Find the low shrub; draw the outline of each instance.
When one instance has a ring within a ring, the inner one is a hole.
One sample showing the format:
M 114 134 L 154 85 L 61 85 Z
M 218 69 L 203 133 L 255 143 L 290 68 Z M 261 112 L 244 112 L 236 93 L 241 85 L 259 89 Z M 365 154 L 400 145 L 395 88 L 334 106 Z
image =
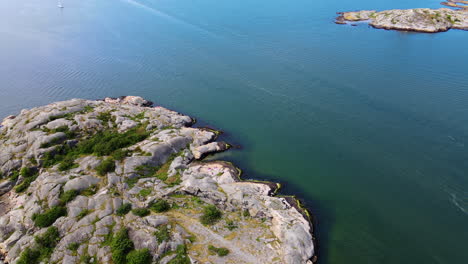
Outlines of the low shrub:
M 21 254 L 16 264 L 29 264 L 48 263 L 45 260 L 49 258 L 60 239 L 59 232 L 56 227 L 49 227 L 45 233 L 39 236 L 36 236 L 35 239 L 37 246 L 36 248 L 26 248 Z
M 187 255 L 187 250 L 185 245 L 178 245 L 176 251 L 176 255 L 172 260 L 167 263 L 170 264 L 189 264 L 191 263 L 190 259 Z
M 72 243 L 71 243 L 67 246 L 67 250 L 68 249 L 72 251 L 77 251 L 80 245 L 80 243 L 74 242 Z
M 98 174 L 98 175 L 103 176 L 110 172 L 116 171 L 115 170 L 115 162 L 113 158 L 108 158 L 104 160 L 95 168 Z
M 138 250 L 134 250 L 132 251 L 126 256 L 127 264 L 151 264 L 152 262 L 152 257 L 148 249 L 146 248 L 144 249 Z
M 114 151 L 112 154 L 112 158 L 115 160 L 120 161 L 127 157 L 129 155 L 129 151 L 127 150 L 117 149 L 119 150 Z
M 59 145 L 52 151 L 46 153 L 42 159 L 42 163 L 44 167 L 50 167 L 58 163 L 63 163 L 60 168 L 64 170 L 71 168 L 76 165 L 71 162 L 81 155 L 88 155 L 93 154 L 99 156 L 111 156 L 115 153 L 117 157 L 115 159 L 120 160 L 124 157 L 126 152 L 121 150 L 121 149 L 135 144 L 147 138 L 149 135 L 144 126 L 138 126 L 123 133 L 119 133 L 115 131 L 109 130 L 103 132 L 99 132 L 80 142 L 76 146 L 72 147 L 66 144 Z
M 137 177 L 133 178 L 126 178 L 125 181 L 129 187 L 130 189 L 134 187 L 138 181 L 140 179 Z
M 238 228 L 238 227 L 234 222 L 233 220 L 228 220 L 226 221 L 226 225 L 225 227 L 231 231 L 234 229 Z
M 40 254 L 39 250 L 35 249 L 26 248 L 21 254 L 17 262 L 15 263 L 20 264 L 34 264 L 39 263 L 40 255 Z
M 250 217 L 251 216 L 248 209 L 244 209 L 242 214 L 243 214 L 244 217 Z
M 222 215 L 222 211 L 218 210 L 216 206 L 212 205 L 207 205 L 209 206 L 204 207 L 203 214 L 200 218 L 201 223 L 204 225 L 212 225 L 214 224 L 221 219 Z
M 67 203 L 72 201 L 73 200 L 79 195 L 79 191 L 75 190 L 71 190 L 61 193 L 59 198 L 62 204 L 67 204 Z
M 60 171 L 66 171 L 70 169 L 78 167 L 78 163 L 77 165 L 74 161 L 75 160 L 74 157 L 70 156 L 66 156 L 59 164 L 58 169 Z
M 97 119 L 102 121 L 106 124 L 113 119 L 113 117 L 111 113 L 109 112 L 102 112 L 98 114 Z
M 17 193 L 21 193 L 28 189 L 28 188 L 30 185 L 35 179 L 36 178 L 25 178 L 20 184 L 15 187 L 15 192 Z
M 53 224 L 59 217 L 68 215 L 67 214 L 67 212 L 66 207 L 62 206 L 55 206 L 45 211 L 44 213 L 40 214 L 34 214 L 32 218 L 36 226 L 41 227 L 47 227 Z
M 53 249 L 57 244 L 60 239 L 60 237 L 59 232 L 57 227 L 49 227 L 45 233 L 39 236 L 35 236 L 35 242 L 42 247 Z
M 84 154 L 95 154 L 99 156 L 106 156 L 110 155 L 115 151 L 135 144 L 147 138 L 149 134 L 143 126 L 139 126 L 131 129 L 123 133 L 113 132 L 115 131 L 109 131 L 99 132 L 89 139 L 81 142 L 77 146 L 77 152 Z
M 125 203 L 123 204 L 116 210 L 116 214 L 120 216 L 123 216 L 130 212 L 132 208 L 132 205 L 129 203 Z
M 26 167 L 22 167 L 20 171 L 20 175 L 25 178 L 28 178 L 33 176 L 37 174 L 37 170 L 34 168 Z
M 11 173 L 9 177 L 9 178 L 11 181 L 15 181 L 19 178 L 20 174 L 18 170 L 16 170 L 12 172 Z
M 23 177 L 23 181 L 18 185 L 15 188 L 15 192 L 19 193 L 24 192 L 37 177 L 38 176 L 38 172 L 36 168 L 23 167 L 20 171 L 19 174 L 20 175 Z M 18 175 L 15 175 L 15 172 L 13 177 L 18 178 Z
M 159 200 L 155 202 L 150 203 L 149 207 L 152 211 L 157 212 L 159 213 L 168 211 L 171 207 L 169 203 L 166 201 L 162 199 Z
M 132 210 L 132 213 L 137 216 L 144 217 L 150 214 L 150 210 L 146 208 L 136 208 Z
M 133 250 L 134 246 L 133 242 L 130 239 L 128 235 L 128 229 L 124 228 L 120 230 L 113 236 L 110 247 L 111 248 L 112 258 L 114 264 L 125 264 L 126 262 L 126 258 L 127 254 Z

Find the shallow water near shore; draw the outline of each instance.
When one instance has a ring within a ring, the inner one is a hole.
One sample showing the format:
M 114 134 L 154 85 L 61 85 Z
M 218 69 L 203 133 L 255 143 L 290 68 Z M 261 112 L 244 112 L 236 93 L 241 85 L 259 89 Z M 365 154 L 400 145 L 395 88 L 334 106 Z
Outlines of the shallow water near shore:
M 407 33 L 372 29 L 363 23 L 355 27 L 334 25 L 336 11 L 427 7 L 440 8 L 439 1 L 425 0 L 288 1 L 272 0 L 247 1 L 181 0 L 62 1 L 65 9 L 58 9 L 55 0 L 3 0 L 0 6 L 0 116 L 14 114 L 22 109 L 71 98 L 102 98 L 106 96 L 140 95 L 161 105 L 200 119 L 202 123 L 227 131 L 223 137 L 243 148 L 217 155 L 245 169 L 245 177 L 273 180 L 285 183 L 284 192 L 304 199 L 314 215 L 320 247 L 318 251 L 320 263 L 464 263 L 468 258 L 468 99 L 468 32 L 455 30 L 436 34 Z

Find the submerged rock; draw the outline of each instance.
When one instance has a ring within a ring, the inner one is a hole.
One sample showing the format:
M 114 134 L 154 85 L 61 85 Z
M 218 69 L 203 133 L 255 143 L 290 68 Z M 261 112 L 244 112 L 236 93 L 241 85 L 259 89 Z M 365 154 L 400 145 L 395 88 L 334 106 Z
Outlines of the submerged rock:
M 201 160 L 207 154 L 227 150 L 229 145 L 223 142 L 214 142 L 217 131 L 188 127 L 194 122 L 191 118 L 162 107 L 149 107 L 152 103 L 136 96 L 96 101 L 74 99 L 22 111 L 20 115 L 7 117 L 0 128 L 0 254 L 7 263 L 15 263 L 20 260 L 30 263 L 92 263 L 110 263 L 116 256 L 116 244 L 130 240 L 129 256 L 144 254 L 137 250 L 147 249 L 153 261 L 170 264 L 172 260 L 187 263 L 311 263 L 315 253 L 311 222 L 292 198 L 270 196 L 278 188 L 272 183 L 240 181 L 240 170 L 226 162 Z M 45 244 L 36 242 L 46 235 L 56 237 Z M 28 252 L 49 252 L 38 259 Z M 123 229 L 127 236 L 115 241 L 117 232 L 122 236 Z M 222 249 L 223 254 L 213 254 L 213 247 Z

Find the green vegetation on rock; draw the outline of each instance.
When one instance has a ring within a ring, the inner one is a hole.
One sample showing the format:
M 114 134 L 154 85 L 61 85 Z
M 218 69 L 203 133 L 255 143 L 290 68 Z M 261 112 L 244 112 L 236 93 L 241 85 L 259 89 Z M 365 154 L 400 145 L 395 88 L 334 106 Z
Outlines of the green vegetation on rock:
M 149 136 L 149 132 L 147 132 L 143 126 L 139 126 L 131 129 L 123 133 L 119 133 L 114 131 L 103 131 L 99 132 L 87 140 L 81 142 L 77 145 L 77 149 L 78 153 L 87 154 L 94 154 L 98 156 L 105 156 L 113 154 L 114 151 L 133 145 L 145 139 Z
M 133 242 L 130 239 L 128 235 L 128 229 L 124 228 L 120 230 L 113 236 L 110 247 L 111 248 L 112 258 L 114 264 L 126 264 L 127 258 L 126 258 L 128 253 L 129 253 L 133 250 L 134 246 Z
M 16 264 L 36 264 L 42 262 L 47 263 L 47 259 L 49 258 L 58 242 L 60 239 L 59 230 L 55 227 L 49 227 L 45 233 L 39 236 L 36 236 L 35 239 L 37 246 L 33 248 L 26 248 L 21 254 Z
M 39 250 L 35 250 L 28 248 L 26 248 L 21 254 L 17 262 L 15 263 L 20 264 L 34 264 L 39 263 L 40 255 L 40 254 Z
M 146 197 L 150 195 L 151 193 L 151 189 L 142 189 L 141 191 L 140 189 L 139 195 L 142 197 Z
M 15 192 L 19 193 L 24 192 L 37 177 L 38 176 L 38 172 L 36 168 L 23 167 L 18 174 L 22 176 L 23 180 L 20 184 L 15 187 Z
M 20 174 L 21 173 L 17 170 L 13 170 L 15 171 L 12 171 L 9 177 L 9 178 L 11 181 L 15 181 L 19 178 Z
M 109 121 L 113 121 L 115 119 L 110 112 L 102 112 L 98 114 L 96 118 L 99 120 L 103 121 L 106 125 Z
M 123 204 L 116 210 L 116 214 L 120 216 L 123 216 L 130 212 L 132 208 L 132 205 L 129 203 L 125 203 Z
M 145 139 L 149 136 L 149 132 L 142 126 L 138 126 L 123 133 L 111 130 L 101 131 L 80 142 L 73 148 L 66 144 L 57 146 L 54 151 L 48 152 L 44 155 L 42 162 L 44 167 L 50 167 L 60 162 L 59 169 L 66 170 L 74 167 L 74 160 L 75 160 L 82 155 L 111 156 L 115 155 L 118 161 L 128 154 L 121 149 L 135 144 Z M 103 165 L 100 171 L 103 173 L 111 171 L 115 168 L 110 160 Z
M 169 203 L 166 201 L 162 199 L 155 201 L 154 203 L 154 201 L 150 203 L 149 208 L 153 211 L 159 213 L 168 211 L 171 207 Z
M 120 161 L 127 157 L 129 155 L 129 151 L 127 150 L 119 149 L 115 151 L 112 154 L 112 158 L 115 160 Z
M 187 250 L 185 245 L 178 245 L 175 254 L 176 252 L 176 255 L 172 260 L 167 263 L 169 264 L 189 264 L 191 263 L 190 259 L 187 254 Z
M 87 209 L 83 209 L 77 216 L 78 221 L 79 220 L 83 218 L 90 213 L 91 213 L 91 210 Z
M 222 215 L 222 213 L 216 206 L 212 205 L 207 205 L 209 206 L 204 207 L 203 214 L 200 218 L 201 223 L 204 225 L 212 225 L 214 224 L 221 219 Z
M 64 204 L 68 204 L 66 203 L 70 202 L 76 198 L 76 196 L 78 196 L 80 192 L 77 190 L 71 190 L 61 193 L 59 198 L 61 203 Z
M 129 253 L 126 258 L 127 262 L 127 264 L 151 264 L 152 260 L 152 257 L 148 249 L 146 248 L 144 249 L 138 250 L 134 250 Z
M 47 227 L 53 224 L 59 217 L 67 215 L 67 211 L 66 207 L 62 206 L 55 206 L 45 211 L 44 213 L 40 214 L 33 214 L 32 219 L 37 227 Z
M 78 167 L 78 165 L 74 163 L 74 157 L 68 156 L 66 156 L 60 163 L 58 167 L 58 170 L 61 171 L 66 171 L 70 169 Z
M 163 225 L 159 227 L 158 228 L 158 229 L 154 234 L 159 243 L 161 243 L 170 239 L 170 233 L 168 228 L 167 225 Z
M 136 209 L 132 209 L 132 213 L 137 216 L 144 217 L 150 214 L 150 210 L 146 208 L 134 208 Z
M 82 255 L 80 258 L 80 264 L 93 264 L 97 263 L 96 259 L 97 259 L 96 257 L 92 257 L 88 255 Z
M 71 243 L 67 246 L 67 250 L 68 249 L 72 251 L 77 251 L 80 245 L 80 243 L 74 242 L 72 243 Z
M 209 245 L 208 248 L 209 252 L 213 254 L 216 254 L 221 257 L 228 255 L 231 252 L 228 249 L 223 247 L 219 248 L 212 246 L 214 245 Z
M 80 194 L 86 196 L 90 196 L 94 195 L 97 191 L 98 190 L 98 186 L 94 185 L 91 186 L 85 189 L 80 191 Z
M 104 160 L 95 168 L 98 174 L 98 175 L 103 176 L 110 172 L 116 171 L 115 170 L 115 162 L 113 158 L 108 158 Z
M 234 229 L 238 228 L 238 227 L 234 222 L 233 220 L 228 220 L 226 221 L 226 225 L 225 227 L 231 231 Z

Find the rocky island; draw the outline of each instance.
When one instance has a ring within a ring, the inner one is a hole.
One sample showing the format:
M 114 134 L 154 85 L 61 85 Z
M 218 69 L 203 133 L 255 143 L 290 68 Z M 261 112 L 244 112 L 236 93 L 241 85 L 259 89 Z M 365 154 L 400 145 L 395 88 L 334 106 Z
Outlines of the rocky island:
M 279 186 L 273 183 L 240 180 L 241 170 L 227 162 L 202 160 L 206 155 L 228 149 L 230 144 L 216 141 L 219 132 L 211 129 L 192 127 L 194 119 L 159 106 L 151 107 L 152 103 L 140 97 L 128 96 L 94 101 L 78 99 L 53 103 L 49 105 L 21 111 L 20 115 L 5 117 L 0 128 L 0 263 L 20 264 L 51 263 L 177 264 L 184 263 L 312 263 L 315 259 L 312 227 L 308 214 L 293 197 L 275 195 Z
M 374 10 L 369 10 L 350 12 L 340 12 L 338 17 L 336 19 L 335 23 L 340 24 L 345 24 L 360 21 L 368 21 L 369 25 L 375 28 L 393 30 L 423 32 L 430 33 L 443 32 L 452 29 L 468 30 L 468 6 L 463 6 L 456 3 L 465 2 L 467 1 L 456 1 L 452 0 L 449 2 L 445 2 L 441 4 L 460 8 L 459 10 L 455 10 L 447 8 L 433 9 L 423 8 L 409 9 L 403 10 L 397 9 L 378 12 Z

